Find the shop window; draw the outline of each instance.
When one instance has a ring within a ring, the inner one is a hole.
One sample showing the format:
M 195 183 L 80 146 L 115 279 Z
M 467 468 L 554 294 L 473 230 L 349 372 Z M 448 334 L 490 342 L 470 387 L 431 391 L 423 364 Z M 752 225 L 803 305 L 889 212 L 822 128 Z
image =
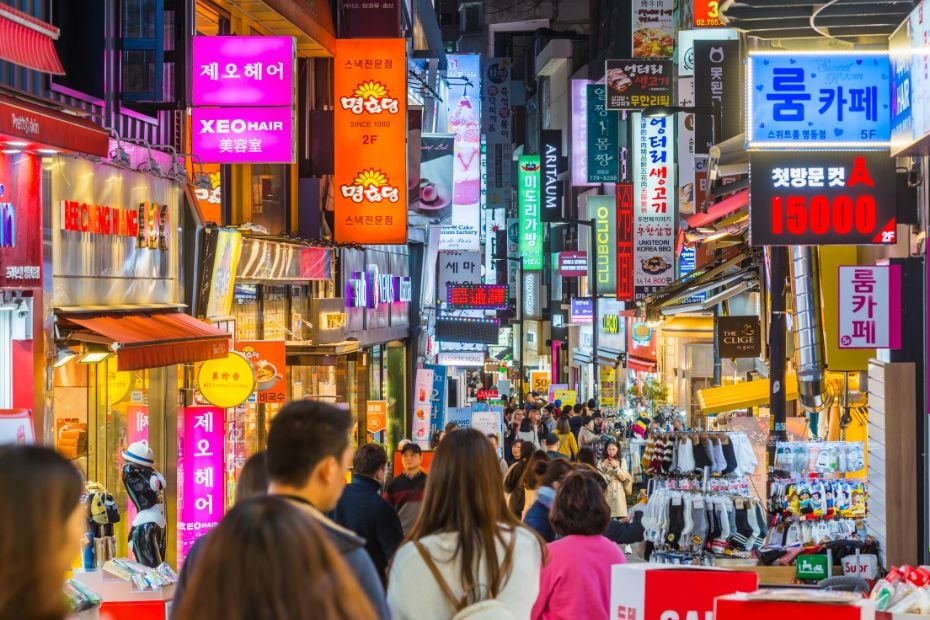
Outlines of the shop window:
M 123 100 L 133 102 L 161 101 L 163 97 L 164 53 L 164 0 L 123 0 L 121 37 L 122 55 L 122 72 L 121 91 Z
M 253 165 L 251 177 L 251 223 L 265 227 L 272 234 L 281 234 L 287 232 L 287 211 L 289 202 L 287 177 L 289 173 L 290 167 L 286 165 Z

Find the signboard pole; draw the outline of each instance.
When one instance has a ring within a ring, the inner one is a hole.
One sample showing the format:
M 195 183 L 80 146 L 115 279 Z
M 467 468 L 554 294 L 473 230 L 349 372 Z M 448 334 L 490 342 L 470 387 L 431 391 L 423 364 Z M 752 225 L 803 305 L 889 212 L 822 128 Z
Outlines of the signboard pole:
M 596 270 L 598 262 L 598 249 L 596 235 L 596 219 L 592 217 L 587 223 L 589 230 L 589 242 L 593 255 L 593 259 L 590 263 L 589 268 L 589 287 L 595 287 L 591 289 L 591 296 L 593 301 L 592 332 L 592 358 L 594 363 L 593 382 L 593 397 L 598 404 L 599 388 L 598 355 L 598 334 L 600 326 L 598 312 L 598 297 L 596 287 Z
M 769 258 L 770 312 L 770 339 L 769 343 L 770 361 L 770 397 L 771 427 L 767 449 L 768 455 L 768 480 L 772 479 L 774 471 L 775 443 L 787 440 L 786 423 L 786 390 L 785 386 L 787 319 L 787 300 L 788 252 L 786 247 L 765 248 Z

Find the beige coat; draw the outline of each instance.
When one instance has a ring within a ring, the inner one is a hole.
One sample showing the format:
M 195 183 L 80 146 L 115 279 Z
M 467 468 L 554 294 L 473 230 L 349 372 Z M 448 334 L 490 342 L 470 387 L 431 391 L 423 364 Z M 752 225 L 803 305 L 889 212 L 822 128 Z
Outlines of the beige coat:
M 627 496 L 632 494 L 632 477 L 628 470 L 626 459 L 621 459 L 619 463 L 615 462 L 611 465 L 606 458 L 598 463 L 598 468 L 607 481 L 608 485 L 606 493 L 606 499 L 611 511 L 611 518 L 624 518 L 628 516 L 627 501 Z

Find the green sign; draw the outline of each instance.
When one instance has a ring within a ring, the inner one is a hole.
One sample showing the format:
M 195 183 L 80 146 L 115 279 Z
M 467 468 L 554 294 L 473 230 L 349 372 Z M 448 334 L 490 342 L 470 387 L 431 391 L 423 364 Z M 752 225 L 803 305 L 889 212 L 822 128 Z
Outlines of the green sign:
M 520 254 L 523 258 L 523 270 L 528 271 L 541 271 L 544 267 L 542 225 L 540 221 L 540 157 L 536 155 L 524 155 L 519 158 L 518 167 L 519 221 L 519 232 Z
M 592 184 L 599 183 L 619 183 L 619 162 L 620 158 L 619 137 L 620 111 L 606 109 L 606 86 L 602 84 L 587 85 L 587 116 L 588 150 L 587 156 L 588 166 L 588 182 Z
M 616 233 L 616 196 L 591 196 L 587 198 L 587 216 L 595 218 L 595 251 L 593 255 L 595 261 L 596 291 L 597 295 L 615 296 L 617 289 L 617 267 L 616 254 L 617 250 Z
M 829 577 L 829 564 L 827 555 L 798 555 L 796 561 L 796 575 L 798 580 L 811 581 L 818 581 Z

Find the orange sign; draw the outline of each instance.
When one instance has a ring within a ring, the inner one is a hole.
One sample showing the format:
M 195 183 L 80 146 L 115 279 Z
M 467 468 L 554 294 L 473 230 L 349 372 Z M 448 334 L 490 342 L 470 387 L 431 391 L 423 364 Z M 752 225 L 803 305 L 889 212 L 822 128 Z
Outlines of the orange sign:
M 335 192 L 335 238 L 337 242 L 367 244 L 401 244 L 407 242 L 406 111 L 406 68 L 405 39 L 342 39 L 337 41 L 334 82 L 335 99 L 334 126 L 335 150 L 334 178 Z
M 387 401 L 380 400 L 376 401 L 369 400 L 367 404 L 366 427 L 369 433 L 376 433 L 386 429 L 387 421 Z
M 284 340 L 278 341 L 238 341 L 235 346 L 236 351 L 242 354 L 252 365 L 255 371 L 257 399 L 257 403 L 285 403 L 287 398 L 286 365 L 286 349 Z

